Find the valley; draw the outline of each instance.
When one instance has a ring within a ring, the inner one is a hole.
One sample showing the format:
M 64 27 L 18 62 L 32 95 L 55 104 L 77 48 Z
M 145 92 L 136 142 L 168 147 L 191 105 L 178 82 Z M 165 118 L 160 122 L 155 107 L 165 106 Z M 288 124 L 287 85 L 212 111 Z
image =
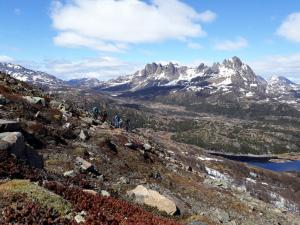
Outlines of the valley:
M 3 136 L 7 132 L 17 133 L 23 137 L 22 148 L 15 143 L 10 147 L 6 147 L 6 136 L 2 139 L 0 173 L 2 180 L 0 184 L 0 195 L 6 200 L 0 201 L 0 208 L 5 212 L 1 222 L 6 223 L 14 221 L 27 211 L 24 204 L 17 208 L 13 206 L 13 201 L 30 204 L 36 215 L 24 217 L 23 222 L 38 221 L 41 216 L 54 224 L 91 224 L 96 221 L 111 224 L 209 224 L 299 224 L 299 174 L 295 171 L 275 172 L 263 169 L 256 165 L 227 159 L 221 154 L 230 154 L 237 157 L 248 156 L 282 160 L 299 158 L 300 128 L 298 100 L 293 91 L 281 92 L 272 99 L 264 94 L 252 96 L 244 95 L 233 86 L 230 92 L 222 86 L 216 93 L 168 89 L 161 90 L 160 86 L 131 91 L 102 90 L 84 85 L 79 87 L 63 86 L 56 88 L 41 85 L 33 86 L 31 81 L 27 79 L 27 84 L 14 78 L 7 74 L 1 74 L 1 118 L 4 125 Z M 122 119 L 130 119 L 130 132 L 114 127 L 113 122 L 115 113 L 120 113 Z M 96 106 L 108 112 L 107 122 L 92 119 L 91 109 Z M 134 198 L 141 192 L 150 194 L 149 200 Z M 43 199 L 49 199 L 52 192 L 56 194 L 51 204 L 43 205 Z M 5 131 L 9 119 L 19 126 Z M 16 149 L 22 154 L 15 159 L 10 156 L 12 149 Z M 153 196 L 158 196 L 161 202 L 157 203 Z

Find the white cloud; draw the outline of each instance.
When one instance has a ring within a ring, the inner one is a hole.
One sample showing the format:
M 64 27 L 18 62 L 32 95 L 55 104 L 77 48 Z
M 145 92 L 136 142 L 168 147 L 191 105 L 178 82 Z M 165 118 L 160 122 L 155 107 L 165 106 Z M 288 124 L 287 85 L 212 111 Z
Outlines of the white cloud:
M 126 45 L 124 44 L 114 44 L 103 42 L 105 41 L 98 40 L 94 38 L 90 38 L 70 32 L 63 32 L 58 36 L 54 38 L 54 43 L 59 46 L 70 47 L 75 47 L 73 48 L 80 47 L 84 47 L 92 49 L 101 51 L 114 52 L 118 52 L 124 49 L 126 49 Z
M 153 0 L 149 3 L 139 0 L 71 0 L 64 3 L 60 0 L 56 0 L 53 4 L 51 15 L 53 26 L 58 31 L 58 35 L 54 39 L 54 43 L 61 46 L 72 47 L 86 47 L 103 51 L 115 51 L 122 50 L 126 44 L 155 42 L 172 39 L 179 40 L 185 40 L 191 37 L 198 37 L 205 36 L 206 32 L 202 29 L 201 22 L 213 22 L 216 18 L 216 14 L 210 11 L 205 11 L 202 13 L 196 12 L 193 8 L 178 0 Z
M 187 47 L 193 49 L 198 50 L 203 48 L 204 47 L 200 44 L 195 42 L 189 42 L 187 45 Z
M 248 46 L 248 42 L 245 38 L 241 37 L 237 37 L 233 40 L 225 40 L 217 42 L 214 47 L 216 50 L 229 51 L 240 50 L 238 49 L 246 48 Z
M 212 22 L 216 20 L 217 16 L 218 15 L 213 12 L 209 10 L 207 10 L 202 13 L 200 13 L 199 17 L 202 22 Z
M 0 55 L 0 62 L 10 62 L 14 61 L 14 59 L 8 56 L 4 55 Z
M 140 67 L 134 63 L 125 62 L 119 59 L 112 57 L 100 57 L 98 58 L 92 58 L 75 61 L 57 60 L 46 61 L 42 69 L 63 79 L 73 79 L 80 78 L 84 77 L 97 78 L 101 80 L 107 80 L 122 75 L 126 75 L 130 73 L 135 72 Z
M 253 61 L 249 63 L 257 74 L 266 76 L 275 75 L 287 76 L 291 78 L 293 80 L 300 83 L 300 53 L 295 53 L 297 54 L 285 55 L 279 55 L 269 56 Z
M 298 13 L 293 13 L 289 15 L 288 16 L 282 23 L 278 29 L 277 32 L 277 34 L 291 41 L 297 42 L 300 43 L 300 12 L 296 12 Z

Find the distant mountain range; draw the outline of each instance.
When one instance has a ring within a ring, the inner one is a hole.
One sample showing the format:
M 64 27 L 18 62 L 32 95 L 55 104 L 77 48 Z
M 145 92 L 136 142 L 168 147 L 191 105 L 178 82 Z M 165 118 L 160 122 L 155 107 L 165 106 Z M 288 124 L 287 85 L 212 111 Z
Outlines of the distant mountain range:
M 211 67 L 204 64 L 203 63 L 196 67 L 181 66 L 171 63 L 165 65 L 154 63 L 145 65 L 145 68 L 129 75 L 120 77 L 106 82 L 102 82 L 94 78 L 86 78 L 64 81 L 46 73 L 27 69 L 21 66 L 8 63 L 0 63 L 0 71 L 9 74 L 17 79 L 39 86 L 46 87 L 53 89 L 67 87 L 75 87 L 85 89 L 91 89 L 102 92 L 106 92 L 116 94 L 123 96 L 136 96 L 159 95 L 180 92 L 193 92 L 202 95 L 225 95 L 229 93 L 233 93 L 235 97 L 261 100 L 263 99 L 267 100 L 270 98 L 277 101 L 293 104 L 300 104 L 300 85 L 296 84 L 284 77 L 273 76 L 267 81 L 263 78 L 256 75 L 250 67 L 243 63 L 238 57 L 234 57 L 229 59 L 225 59 L 222 63 L 214 63 Z

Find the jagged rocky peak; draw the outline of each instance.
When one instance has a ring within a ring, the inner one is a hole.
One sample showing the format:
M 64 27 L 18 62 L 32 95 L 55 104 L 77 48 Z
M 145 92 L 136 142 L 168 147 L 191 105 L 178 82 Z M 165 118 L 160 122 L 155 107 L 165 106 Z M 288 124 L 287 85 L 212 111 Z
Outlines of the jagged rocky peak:
M 201 63 L 198 67 L 197 65 L 196 72 L 198 73 L 202 72 L 206 69 L 209 68 L 203 63 Z
M 226 59 L 223 61 L 223 65 L 229 68 L 236 69 L 240 68 L 244 65 L 240 58 L 239 58 L 235 56 L 230 59 Z
M 176 73 L 176 69 L 175 65 L 171 62 L 166 66 L 166 71 L 165 71 L 167 76 L 171 76 L 175 74 Z
M 156 72 L 158 65 L 155 63 L 151 63 L 153 64 L 147 64 L 145 67 L 145 73 L 148 74 L 154 74 Z

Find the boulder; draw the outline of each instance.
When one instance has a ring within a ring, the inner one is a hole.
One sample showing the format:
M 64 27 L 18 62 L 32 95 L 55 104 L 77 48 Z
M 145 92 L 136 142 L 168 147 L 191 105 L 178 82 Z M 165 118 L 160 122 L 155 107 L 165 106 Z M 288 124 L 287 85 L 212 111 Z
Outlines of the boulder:
M 81 130 L 79 136 L 79 137 L 82 141 L 86 141 L 89 137 L 89 135 L 87 131 L 85 130 Z
M 43 106 L 47 105 L 46 104 L 45 99 L 40 97 L 24 96 L 23 98 L 28 102 L 31 104 L 39 104 Z
M 64 175 L 66 177 L 74 177 L 76 175 L 74 171 L 75 170 L 72 170 L 64 172 L 63 176 Z
M 146 143 L 146 144 L 143 145 L 144 150 L 149 151 L 152 149 L 152 146 Z
M 1 143 L 1 148 L 4 148 L 9 149 L 10 153 L 15 155 L 16 157 L 20 158 L 24 158 L 25 156 L 25 145 L 23 135 L 19 132 L 3 132 L 5 133 L 0 133 L 0 138 L 2 145 Z M 3 150 L 5 149 L 1 149 Z
M 105 190 L 101 190 L 101 195 L 105 197 L 110 197 L 110 193 L 109 192 Z
M 13 121 L 0 119 L 0 132 L 9 132 L 18 131 L 20 129 L 20 125 L 18 121 Z
M 119 180 L 121 184 L 129 184 L 130 182 L 129 178 L 125 177 L 121 177 Z
M 139 185 L 134 189 L 126 193 L 131 197 L 133 197 L 135 202 L 141 204 L 145 204 L 152 207 L 156 207 L 158 210 L 163 211 L 170 215 L 175 215 L 178 211 L 178 209 L 174 201 L 173 201 L 162 195 L 158 192 L 154 190 L 148 189 L 142 185 Z
M 75 220 L 77 224 L 81 224 L 85 223 L 85 218 L 83 217 L 87 214 L 83 211 L 81 212 L 74 217 Z
M 93 170 L 93 165 L 89 162 L 80 157 L 77 157 L 76 160 L 75 164 L 80 167 L 83 171 Z

